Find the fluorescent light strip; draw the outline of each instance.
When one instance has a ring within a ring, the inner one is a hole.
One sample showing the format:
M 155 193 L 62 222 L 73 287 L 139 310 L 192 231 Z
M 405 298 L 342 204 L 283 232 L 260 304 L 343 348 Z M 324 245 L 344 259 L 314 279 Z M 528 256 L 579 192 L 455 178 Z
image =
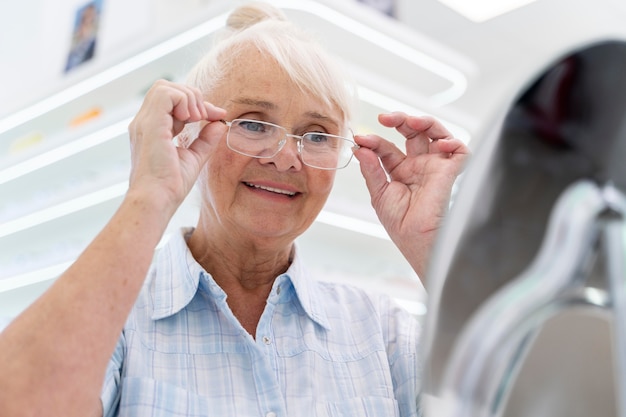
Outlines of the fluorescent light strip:
M 41 168 L 52 164 L 73 155 L 110 140 L 122 134 L 126 133 L 128 125 L 133 118 L 128 118 L 76 140 L 58 147 L 0 171 L 0 184 L 8 182 Z
M 301 0 L 297 2 L 276 0 L 272 2 L 281 8 L 306 11 L 332 23 L 348 32 L 352 33 L 371 43 L 380 47 L 415 65 L 423 68 L 437 75 L 445 78 L 452 83 L 451 87 L 430 97 L 432 103 L 436 106 L 442 106 L 450 103 L 458 99 L 465 93 L 468 83 L 466 76 L 459 70 L 409 46 L 402 42 L 353 19 L 317 2 Z
M 110 200 L 125 194 L 128 188 L 128 182 L 126 181 L 74 199 L 30 214 L 0 225 L 0 237 L 7 236 L 25 230 L 29 228 L 61 217 Z
M 389 236 L 382 225 L 358 219 L 352 217 L 330 212 L 325 210 L 322 210 L 315 221 L 325 224 L 351 231 L 386 240 L 390 240 Z
M 0 293 L 37 283 L 55 279 L 58 277 L 74 263 L 75 259 L 54 265 L 5 278 L 0 278 Z M 168 241 L 172 234 L 165 233 L 156 248 L 157 249 L 161 248 Z
M 478 23 L 483 22 L 527 5 L 537 0 L 474 0 L 470 1 L 466 0 L 438 0 L 443 4 L 452 9 L 458 13 L 471 20 Z
M 16 112 L 0 121 L 0 134 L 18 126 L 36 117 L 40 116 L 117 79 L 159 58 L 175 51 L 214 32 L 225 25 L 227 14 L 223 13 L 211 19 L 204 23 L 171 38 L 91 77 L 77 83 L 58 93 L 54 94 L 23 110 Z
M 74 261 L 65 262 L 54 265 L 7 278 L 0 279 L 0 293 L 12 290 L 18 288 L 54 279 L 63 273 Z
M 421 110 L 383 94 L 360 85 L 357 87 L 359 100 L 366 102 L 374 106 L 387 111 L 402 111 L 408 114 L 415 115 L 423 115 L 427 113 Z M 468 144 L 471 138 L 469 132 L 465 129 L 453 123 L 438 117 L 438 118 L 457 138 L 462 140 L 466 144 Z

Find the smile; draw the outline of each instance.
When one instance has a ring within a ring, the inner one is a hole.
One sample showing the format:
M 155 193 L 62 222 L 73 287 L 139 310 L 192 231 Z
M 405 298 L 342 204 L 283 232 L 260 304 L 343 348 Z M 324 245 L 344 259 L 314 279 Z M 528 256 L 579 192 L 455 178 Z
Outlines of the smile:
M 244 184 L 251 188 L 254 188 L 263 190 L 275 193 L 292 197 L 296 195 L 296 192 L 289 191 L 271 187 L 258 185 L 250 183 L 244 182 Z

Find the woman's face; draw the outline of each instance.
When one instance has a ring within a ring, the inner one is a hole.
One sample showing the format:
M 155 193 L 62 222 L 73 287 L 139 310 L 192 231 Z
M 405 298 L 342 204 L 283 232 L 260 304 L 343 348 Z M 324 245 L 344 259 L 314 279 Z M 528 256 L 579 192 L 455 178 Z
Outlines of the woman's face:
M 237 153 L 227 148 L 225 133 L 208 160 L 203 215 L 212 217 L 207 221 L 216 222 L 232 235 L 238 234 L 247 239 L 257 239 L 278 238 L 290 242 L 305 231 L 312 223 L 322 208 L 332 188 L 335 172 L 312 168 L 302 164 L 297 153 L 296 141 L 290 138 L 278 154 L 270 158 L 252 158 Z M 255 50 L 248 50 L 232 71 L 228 73 L 227 79 L 208 97 L 209 101 L 227 110 L 227 119 L 245 118 L 270 122 L 286 128 L 288 133 L 299 135 L 311 131 L 339 134 L 342 127 L 342 117 L 338 109 L 330 108 L 312 97 L 301 92 L 274 62 Z

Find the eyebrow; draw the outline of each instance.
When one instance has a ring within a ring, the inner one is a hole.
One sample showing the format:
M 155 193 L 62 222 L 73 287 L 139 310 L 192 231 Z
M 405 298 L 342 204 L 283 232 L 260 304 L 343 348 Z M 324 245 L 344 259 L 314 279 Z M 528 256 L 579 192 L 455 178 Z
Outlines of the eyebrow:
M 274 110 L 278 108 L 276 104 L 268 101 L 262 100 L 253 99 L 253 98 L 242 97 L 237 99 L 232 100 L 234 103 L 239 104 L 250 105 L 263 108 L 269 110 Z
M 333 124 L 335 127 L 339 127 L 339 123 L 334 119 L 328 116 L 326 116 L 316 112 L 306 112 L 305 115 L 316 120 L 327 122 Z
M 232 102 L 239 104 L 248 105 L 262 108 L 266 110 L 277 110 L 278 106 L 274 103 L 269 101 L 256 99 L 248 97 L 240 97 L 242 98 L 233 99 Z M 305 113 L 306 116 L 311 118 L 315 120 L 321 121 L 333 124 L 334 126 L 338 128 L 339 124 L 337 120 L 314 111 L 310 111 Z

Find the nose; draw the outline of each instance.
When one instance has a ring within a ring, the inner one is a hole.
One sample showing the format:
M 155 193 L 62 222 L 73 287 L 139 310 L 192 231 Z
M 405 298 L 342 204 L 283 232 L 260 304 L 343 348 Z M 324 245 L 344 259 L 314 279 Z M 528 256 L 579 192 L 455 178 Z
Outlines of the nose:
M 274 156 L 267 158 L 260 158 L 259 161 L 263 164 L 274 164 L 279 171 L 287 171 L 291 169 L 301 170 L 303 165 L 300 158 L 301 143 L 301 139 L 297 137 L 287 136 L 281 141 L 281 145 L 279 151 Z

